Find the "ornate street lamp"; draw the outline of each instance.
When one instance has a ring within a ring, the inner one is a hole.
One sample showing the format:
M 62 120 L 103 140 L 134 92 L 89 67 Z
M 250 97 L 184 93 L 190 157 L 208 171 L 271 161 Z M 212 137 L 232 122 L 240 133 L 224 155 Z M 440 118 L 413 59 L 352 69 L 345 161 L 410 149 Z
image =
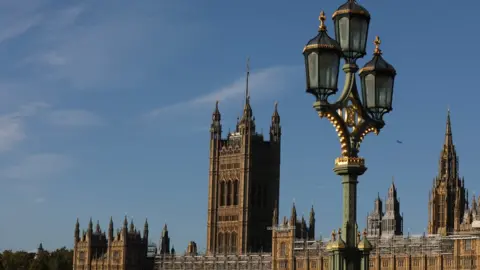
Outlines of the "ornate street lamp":
M 364 159 L 358 156 L 360 145 L 366 135 L 371 132 L 378 134 L 384 126 L 383 116 L 392 110 L 393 85 L 396 72 L 394 68 L 383 59 L 380 47 L 380 39 L 376 36 L 374 56 L 360 71 L 355 62 L 366 54 L 366 44 L 370 19 L 370 13 L 354 0 L 349 0 L 335 11 L 332 17 L 335 25 L 335 40 L 329 37 L 324 23 L 325 15 L 321 11 L 319 34 L 309 41 L 303 50 L 307 79 L 307 92 L 315 96 L 316 100 L 314 107 L 321 118 L 325 117 L 330 120 L 337 132 L 341 146 L 341 156 L 335 160 L 334 172 L 342 177 L 343 195 L 343 224 L 338 234 L 332 233 L 332 239 L 327 248 L 331 254 L 329 264 L 332 270 L 368 269 L 368 260 L 371 247 L 364 233 L 363 239 L 358 232 L 358 226 L 356 222 L 357 192 L 357 178 L 367 170 Z M 346 74 L 344 88 L 337 101 L 329 104 L 328 97 L 337 92 L 338 73 L 340 56 L 344 59 L 345 63 L 343 69 Z M 361 99 L 357 89 L 356 80 L 357 70 L 361 80 L 362 92 Z

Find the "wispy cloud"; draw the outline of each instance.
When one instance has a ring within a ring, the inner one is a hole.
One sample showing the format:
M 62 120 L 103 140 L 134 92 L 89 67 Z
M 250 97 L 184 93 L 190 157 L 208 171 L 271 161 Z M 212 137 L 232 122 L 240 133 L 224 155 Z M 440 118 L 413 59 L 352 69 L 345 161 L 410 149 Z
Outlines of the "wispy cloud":
M 0 171 L 0 174 L 3 178 L 15 180 L 36 181 L 42 181 L 56 178 L 69 170 L 74 165 L 73 160 L 69 157 L 64 155 L 52 153 L 44 153 L 42 154 L 36 154 L 30 155 L 17 163 Z
M 83 127 L 96 126 L 100 126 L 104 124 L 104 120 L 97 115 L 91 112 L 84 110 L 57 110 L 51 112 L 47 114 L 47 121 L 53 125 L 71 127 Z
M 251 73 L 249 80 L 249 87 L 251 98 L 260 99 L 265 95 L 286 90 L 291 84 L 291 79 L 297 74 L 300 69 L 294 66 L 275 66 Z M 156 117 L 173 112 L 182 111 L 186 106 L 190 109 L 201 108 L 206 105 L 211 106 L 216 101 L 228 101 L 244 95 L 246 88 L 246 79 L 244 75 L 230 84 L 215 91 L 197 97 L 185 102 L 181 102 L 155 109 L 148 113 L 147 116 L 152 117 Z
M 6 27 L 3 31 L 0 31 L 0 43 L 2 43 L 10 39 L 12 39 L 21 35 L 27 32 L 28 30 L 37 25 L 41 22 L 41 16 L 39 15 L 35 15 L 32 17 L 28 18 L 23 18 L 23 20 L 21 20 L 14 22 L 10 25 Z
M 24 126 L 24 119 L 35 114 L 40 110 L 48 107 L 48 104 L 41 102 L 34 102 L 21 106 L 17 111 L 1 116 L 0 117 L 0 152 L 4 152 L 12 149 L 16 145 L 25 139 L 26 137 Z
M 41 44 L 28 51 L 29 55 L 21 61 L 22 65 L 27 66 L 37 71 L 37 75 L 48 82 L 61 82 L 74 89 L 92 89 L 119 88 L 133 88 L 146 79 L 150 75 L 147 65 L 156 65 L 151 62 L 153 57 L 159 63 L 163 62 L 166 57 L 171 57 L 173 50 L 182 50 L 177 47 L 183 44 L 190 44 L 189 40 L 200 32 L 198 28 L 202 27 L 200 23 L 184 24 L 173 22 L 166 22 L 165 17 L 170 16 L 163 5 L 156 1 L 149 1 L 144 5 L 139 5 L 129 1 L 119 1 L 123 3 L 106 4 L 95 1 L 88 5 L 78 6 L 72 6 L 59 11 L 50 11 L 45 14 L 39 29 L 40 34 L 36 35 L 35 44 Z M 161 16 L 152 16 L 152 10 L 146 7 L 157 9 Z M 175 42 L 165 42 L 165 40 L 175 40 Z M 87 20 L 82 20 L 84 13 Z M 162 50 L 157 49 L 161 43 Z M 191 31 L 194 27 L 198 31 Z M 188 32 L 193 34 L 184 35 Z

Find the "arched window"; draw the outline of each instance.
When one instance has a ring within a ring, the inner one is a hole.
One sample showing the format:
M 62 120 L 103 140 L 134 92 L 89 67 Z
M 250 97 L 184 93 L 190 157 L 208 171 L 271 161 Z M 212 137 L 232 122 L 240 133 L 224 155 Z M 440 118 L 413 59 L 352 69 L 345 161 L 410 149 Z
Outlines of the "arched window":
M 226 205 L 228 206 L 232 204 L 232 196 L 233 198 L 232 191 L 233 193 L 232 181 L 228 181 L 227 184 L 227 201 Z
M 219 233 L 218 236 L 218 240 L 217 238 L 218 244 L 218 252 L 221 253 L 223 252 L 224 248 L 224 237 L 223 233 Z
M 240 181 L 236 180 L 234 182 L 234 196 L 233 203 L 234 205 L 238 205 L 239 203 L 239 182 Z
M 286 243 L 284 242 L 282 242 L 280 246 L 280 256 L 284 256 L 288 255 L 286 253 Z
M 231 252 L 235 254 L 237 253 L 237 234 L 236 232 L 232 232 L 231 235 Z
M 224 236 L 225 240 L 225 248 L 224 252 L 227 253 L 231 252 L 230 251 L 230 245 L 231 247 L 230 243 L 231 243 L 230 239 L 231 241 L 230 237 L 230 233 L 226 232 Z
M 220 183 L 220 187 L 219 196 L 220 206 L 224 206 L 225 204 L 225 198 L 226 200 L 225 194 L 226 196 L 225 191 L 225 181 L 221 181 Z

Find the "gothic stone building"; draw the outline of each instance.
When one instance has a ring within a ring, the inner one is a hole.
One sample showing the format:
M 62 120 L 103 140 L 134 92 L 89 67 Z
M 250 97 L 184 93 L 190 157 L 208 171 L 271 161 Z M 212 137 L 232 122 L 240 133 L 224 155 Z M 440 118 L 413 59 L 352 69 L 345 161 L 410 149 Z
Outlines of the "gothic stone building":
M 91 218 L 87 230 L 80 234 L 80 227 L 78 219 L 75 227 L 74 238 L 73 269 L 78 270 L 124 270 L 122 269 L 136 270 L 153 269 L 153 259 L 147 257 L 148 245 L 148 223 L 146 220 L 144 225 L 143 236 L 140 231 L 136 229 L 132 220 L 129 226 L 126 216 L 122 228 L 115 232 L 112 218 L 110 221 L 107 234 L 102 230 L 98 222 L 94 231 Z
M 276 105 L 272 116 L 269 141 L 265 141 L 262 134 L 256 132 L 254 119 L 247 90 L 242 118 L 238 119 L 235 131 L 222 138 L 221 115 L 217 104 L 213 113 L 210 134 L 210 158 L 207 233 L 207 249 L 205 254 L 198 254 L 195 242 L 190 242 L 184 254 L 177 254 L 171 245 L 166 224 L 163 231 L 158 249 L 148 253 L 148 223 L 145 224 L 143 236 L 130 223 L 130 230 L 125 219 L 122 229 L 114 235 L 111 221 L 107 236 L 98 225 L 95 232 L 91 221 L 87 231 L 80 235 L 78 222 L 75 230 L 74 269 L 123 269 L 176 269 L 219 270 L 223 269 L 304 270 L 329 270 L 329 246 L 342 244 L 342 239 L 333 232 L 331 239 L 316 239 L 315 234 L 315 214 L 312 207 L 308 220 L 297 217 L 296 206 L 292 206 L 290 217 L 279 220 L 277 204 L 279 197 L 280 155 L 280 141 L 281 135 L 280 118 Z M 480 199 L 473 198 L 470 205 L 464 181 L 459 175 L 458 157 L 453 143 L 450 116 L 448 112 L 446 127 L 445 140 L 440 156 L 438 175 L 434 178 L 429 200 L 428 232 L 418 235 L 403 234 L 403 222 L 397 190 L 393 180 L 388 192 L 384 207 L 379 195 L 374 201 L 374 209 L 367 217 L 367 225 L 364 234 L 357 237 L 359 246 L 369 242 L 372 246 L 369 268 L 373 270 L 386 269 L 405 270 L 480 269 L 477 263 L 480 258 Z

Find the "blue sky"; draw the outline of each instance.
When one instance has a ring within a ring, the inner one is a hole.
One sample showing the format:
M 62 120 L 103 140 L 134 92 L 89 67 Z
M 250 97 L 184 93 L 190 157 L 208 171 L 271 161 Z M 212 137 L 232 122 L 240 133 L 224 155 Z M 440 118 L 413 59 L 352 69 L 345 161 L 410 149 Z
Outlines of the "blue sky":
M 208 167 L 208 129 L 215 100 L 219 99 L 224 129 L 233 128 L 237 115 L 241 112 L 247 55 L 251 58 L 251 101 L 258 129 L 267 131 L 274 102 L 278 100 L 283 130 L 280 215 L 288 215 L 292 201 L 296 201 L 298 214 L 307 213 L 313 202 L 317 215 L 317 232 L 326 234 L 341 223 L 341 181 L 332 171 L 334 159 L 340 154 L 338 139 L 328 120 L 320 120 L 312 108 L 313 98 L 305 93 L 302 47 L 317 32 L 319 12 L 323 9 L 330 16 L 343 1 L 216 1 L 124 0 L 84 1 L 12 0 L 0 2 L 0 194 L 0 249 L 34 249 L 40 241 L 49 249 L 63 246 L 72 247 L 74 223 L 78 216 L 84 229 L 90 217 L 106 226 L 111 215 L 118 226 L 125 214 L 142 224 L 147 216 L 151 226 L 151 240 L 157 242 L 164 223 L 168 222 L 172 240 L 178 250 L 184 250 L 189 240 L 195 240 L 201 249 L 205 246 L 206 230 Z M 404 214 L 405 232 L 422 233 L 427 224 L 427 202 L 432 180 L 437 174 L 439 155 L 443 141 L 447 106 L 451 108 L 454 141 L 460 156 L 460 170 L 472 194 L 478 187 L 476 161 L 480 145 L 473 143 L 479 131 L 471 114 L 479 99 L 475 83 L 478 58 L 472 51 L 479 41 L 475 24 L 471 24 L 479 4 L 473 1 L 468 9 L 448 1 L 389 1 L 365 0 L 360 2 L 372 13 L 369 40 L 380 35 L 385 59 L 395 66 L 398 72 L 394 97 L 394 111 L 385 117 L 387 124 L 379 136 L 370 135 L 364 142 L 360 154 L 366 159 L 369 170 L 360 178 L 358 214 L 361 227 L 377 193 L 385 195 L 394 175 Z M 332 22 L 328 19 L 327 26 L 333 36 Z M 371 58 L 370 53 L 360 64 Z M 369 43 L 368 52 L 374 51 Z

